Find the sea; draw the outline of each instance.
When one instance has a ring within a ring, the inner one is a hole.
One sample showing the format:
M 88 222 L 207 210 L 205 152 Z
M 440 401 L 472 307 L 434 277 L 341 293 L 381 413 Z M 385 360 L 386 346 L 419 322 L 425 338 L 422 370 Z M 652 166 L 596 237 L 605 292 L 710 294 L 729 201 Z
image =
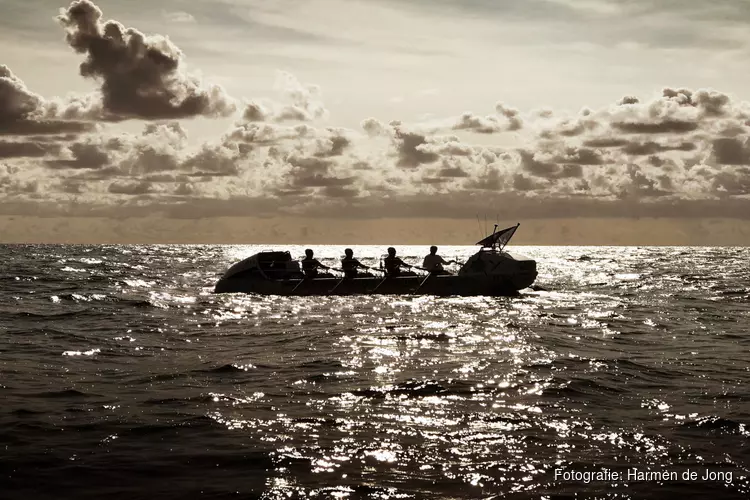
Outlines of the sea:
M 212 293 L 215 282 L 230 265 L 263 249 L 286 249 L 301 257 L 305 247 L 194 245 L 1 245 L 0 262 L 0 499 L 186 499 L 199 498 L 326 499 L 579 499 L 750 499 L 750 248 L 710 247 L 509 247 L 509 251 L 536 259 L 539 273 L 536 286 L 513 297 L 356 296 L 283 297 Z M 322 263 L 336 265 L 344 246 L 312 246 Z M 377 265 L 385 246 L 352 247 L 363 262 Z M 424 245 L 397 247 L 404 260 L 418 264 L 429 249 Z M 443 257 L 466 259 L 477 247 L 440 247 Z

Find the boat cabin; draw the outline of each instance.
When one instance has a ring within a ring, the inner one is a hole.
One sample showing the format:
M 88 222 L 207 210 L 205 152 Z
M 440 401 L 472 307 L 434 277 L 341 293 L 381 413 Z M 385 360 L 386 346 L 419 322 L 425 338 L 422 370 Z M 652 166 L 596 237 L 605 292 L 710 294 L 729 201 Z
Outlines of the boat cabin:
M 235 278 L 241 275 L 251 277 L 255 277 L 276 280 L 298 279 L 303 277 L 299 262 L 293 259 L 289 251 L 264 251 L 247 258 L 229 268 L 221 279 Z
M 482 249 L 467 260 L 458 272 L 458 276 L 465 276 L 476 277 L 498 275 L 506 275 L 517 272 L 536 272 L 536 262 L 525 257 L 512 255 L 508 253 L 491 249 Z

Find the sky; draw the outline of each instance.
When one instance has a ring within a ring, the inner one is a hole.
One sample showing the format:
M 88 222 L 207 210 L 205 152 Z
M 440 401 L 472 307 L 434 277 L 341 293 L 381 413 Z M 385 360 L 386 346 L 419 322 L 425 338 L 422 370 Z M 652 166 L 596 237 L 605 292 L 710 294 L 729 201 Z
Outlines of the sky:
M 750 54 L 750 3 L 743 0 L 697 1 L 524 0 L 287 0 L 115 1 L 0 0 L 0 242 L 36 242 L 429 243 L 472 244 L 478 236 L 477 218 L 522 226 L 513 242 L 553 244 L 750 244 L 750 95 L 743 70 Z

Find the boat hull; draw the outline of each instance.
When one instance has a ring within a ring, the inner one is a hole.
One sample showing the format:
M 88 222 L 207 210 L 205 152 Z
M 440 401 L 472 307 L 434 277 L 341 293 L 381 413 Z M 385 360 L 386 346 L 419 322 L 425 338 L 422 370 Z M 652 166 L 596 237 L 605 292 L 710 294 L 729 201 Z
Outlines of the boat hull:
M 216 284 L 214 293 L 249 293 L 265 295 L 300 296 L 380 294 L 387 295 L 425 295 L 448 296 L 507 296 L 516 295 L 518 291 L 532 285 L 536 277 L 536 271 L 505 276 L 475 277 L 447 275 L 431 276 L 427 279 L 423 276 L 396 277 L 392 278 L 370 277 L 347 279 L 330 278 L 274 280 L 260 278 L 253 276 L 234 276 L 223 278 Z

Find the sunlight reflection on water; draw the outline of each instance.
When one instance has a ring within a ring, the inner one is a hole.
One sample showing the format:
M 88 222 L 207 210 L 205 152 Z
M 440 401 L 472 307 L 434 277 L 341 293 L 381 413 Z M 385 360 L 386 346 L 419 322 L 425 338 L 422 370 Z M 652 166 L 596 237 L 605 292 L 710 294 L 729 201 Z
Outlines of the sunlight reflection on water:
M 626 249 L 521 247 L 518 252 L 540 260 L 539 283 L 550 291 L 526 291 L 518 298 L 456 297 L 270 297 L 210 294 L 215 279 L 232 263 L 257 251 L 259 247 L 109 247 L 68 255 L 64 246 L 34 256 L 45 264 L 22 273 L 24 261 L 15 262 L 2 303 L 8 335 L 4 337 L 11 411 L 3 423 L 19 427 L 20 416 L 37 427 L 19 434 L 30 443 L 38 432 L 54 447 L 75 452 L 77 464 L 92 460 L 80 440 L 91 433 L 98 448 L 115 457 L 165 442 L 171 451 L 161 459 L 192 477 L 197 470 L 187 462 L 216 463 L 229 456 L 213 473 L 232 472 L 227 484 L 248 493 L 241 480 L 249 469 L 261 474 L 265 497 L 408 498 L 433 497 L 476 498 L 519 491 L 532 499 L 547 494 L 609 494 L 623 486 L 555 483 L 552 471 L 686 463 L 746 467 L 740 445 L 747 440 L 750 416 L 742 398 L 750 374 L 745 323 L 749 320 L 747 250 Z M 313 247 L 324 262 L 335 263 L 344 247 Z M 466 257 L 473 247 L 440 247 L 446 258 Z M 378 260 L 383 247 L 355 247 L 362 259 Z M 425 247 L 399 247 L 405 259 L 421 260 Z M 635 497 L 650 495 L 649 484 L 631 483 L 628 487 Z M 667 493 L 683 494 L 702 485 L 676 484 Z M 36 450 L 8 441 L 22 457 Z M 749 493 L 739 474 L 732 491 Z M 244 458 L 252 452 L 264 457 L 257 465 Z

